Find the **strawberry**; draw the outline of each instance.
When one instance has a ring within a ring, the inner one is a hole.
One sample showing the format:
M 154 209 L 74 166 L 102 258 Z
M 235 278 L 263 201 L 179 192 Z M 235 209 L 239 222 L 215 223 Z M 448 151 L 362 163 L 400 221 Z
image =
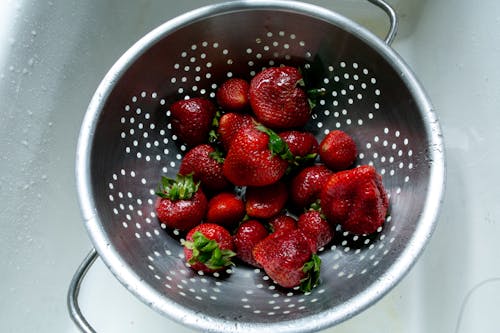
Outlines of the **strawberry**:
M 236 231 L 233 237 L 237 255 L 241 260 L 253 266 L 261 267 L 260 266 L 253 257 L 252 251 L 256 244 L 268 236 L 268 232 L 263 224 L 256 220 L 247 220 L 240 225 Z
M 250 83 L 249 94 L 250 104 L 255 114 L 258 121 L 268 127 L 278 129 L 285 129 L 304 126 L 308 121 L 310 117 L 311 111 L 306 93 L 300 86 L 303 82 L 301 73 L 297 68 L 284 66 L 282 67 L 271 67 L 263 70 L 253 77 Z
M 234 265 L 230 258 L 235 256 L 233 239 L 230 233 L 223 227 L 217 224 L 203 223 L 190 230 L 186 236 L 186 240 L 182 242 L 184 249 L 185 260 L 193 270 L 208 273 L 220 271 L 229 266 Z
M 335 171 L 345 170 L 352 166 L 356 159 L 357 153 L 357 148 L 353 138 L 343 131 L 339 130 L 335 130 L 328 133 L 320 143 L 319 152 L 320 158 L 323 163 L 331 169 Z
M 257 187 L 247 187 L 245 196 L 246 198 L 246 211 L 248 216 L 256 218 L 270 218 L 281 212 L 285 206 L 288 198 L 288 192 L 285 183 L 280 181 L 267 186 Z
M 170 113 L 172 128 L 174 132 L 179 138 L 183 142 L 190 146 L 193 146 L 207 142 L 213 119 L 216 113 L 216 107 L 210 100 L 200 97 L 184 100 L 180 100 L 172 104 L 170 108 Z
M 326 166 L 319 164 L 303 168 L 298 174 L 294 176 L 290 183 L 290 198 L 293 205 L 298 208 L 305 208 L 317 200 L 321 191 L 322 186 L 332 173 Z
M 271 234 L 256 245 L 253 250 L 253 255 L 256 262 L 261 265 L 268 276 L 279 285 L 286 288 L 292 288 L 298 286 L 305 292 L 309 292 L 319 283 L 319 275 L 321 260 L 315 253 L 311 247 L 311 241 L 301 229 L 296 229 L 289 232 L 275 234 Z
M 281 150 L 286 146 L 279 136 L 275 135 L 279 143 L 271 139 L 263 126 L 254 124 L 242 128 L 237 132 L 227 153 L 223 168 L 223 173 L 230 182 L 237 186 L 264 186 L 272 184 L 278 181 L 285 173 L 289 163 L 280 157 Z
M 183 175 L 193 174 L 193 180 L 200 181 L 203 188 L 208 191 L 215 192 L 227 189 L 230 185 L 229 181 L 223 175 L 223 160 L 221 153 L 208 144 L 201 144 L 190 149 L 182 159 L 179 169 L 179 173 Z
M 384 223 L 389 204 L 387 195 L 383 185 L 381 176 L 377 173 L 374 167 L 368 165 L 364 165 L 353 169 L 342 171 L 332 174 L 322 188 L 320 196 L 322 211 L 331 224 L 340 224 L 343 230 L 351 232 L 355 234 L 370 234 L 376 231 Z
M 314 160 L 318 153 L 318 142 L 313 134 L 309 132 L 293 130 L 282 132 L 278 134 L 287 144 L 292 155 L 296 157 L 308 160 Z
M 319 211 L 313 210 L 308 210 L 299 216 L 297 223 L 297 228 L 301 229 L 307 236 L 312 238 L 316 244 L 316 248 L 319 249 L 328 244 L 332 240 L 333 236 L 333 231 L 330 225 L 323 215 Z
M 254 121 L 250 115 L 246 114 L 231 113 L 223 114 L 219 120 L 217 131 L 217 133 L 220 141 L 226 152 L 229 150 L 230 145 L 239 129 L 244 127 L 253 125 Z
M 178 229 L 182 231 L 188 230 L 201 223 L 207 208 L 207 200 L 205 195 L 199 186 L 199 182 L 195 183 L 191 175 L 187 176 L 178 175 L 174 180 L 163 176 L 157 192 L 158 198 L 155 205 L 156 214 L 161 223 L 172 229 Z
M 239 78 L 232 78 L 222 83 L 222 84 L 217 90 L 216 95 L 216 99 L 219 106 L 223 109 L 227 111 L 240 111 L 246 108 L 249 104 L 248 94 L 249 88 L 249 84 L 246 80 Z
M 221 192 L 210 199 L 208 203 L 208 208 L 205 220 L 208 223 L 213 223 L 228 227 L 241 221 L 245 215 L 245 204 L 236 194 L 229 192 Z
M 272 231 L 272 233 L 277 233 L 288 232 L 297 228 L 297 221 L 292 217 L 288 215 L 284 214 L 280 214 L 270 219 L 268 223 Z

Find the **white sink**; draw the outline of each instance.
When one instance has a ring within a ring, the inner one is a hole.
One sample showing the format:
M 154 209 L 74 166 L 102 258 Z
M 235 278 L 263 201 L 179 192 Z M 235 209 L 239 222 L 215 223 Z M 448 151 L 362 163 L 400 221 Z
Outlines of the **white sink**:
M 76 141 L 82 119 L 95 88 L 115 60 L 140 37 L 165 21 L 191 9 L 218 1 L 201 0 L 170 3 L 158 0 L 123 1 L 117 0 L 62 1 L 53 0 L 29 1 L 1 0 L 0 7 L 0 134 L 0 220 L 2 224 L 0 246 L 3 259 L 0 271 L 0 332 L 77 332 L 66 309 L 66 292 L 74 271 L 92 245 L 83 225 L 77 200 L 74 171 Z M 420 79 L 434 104 L 443 129 L 447 149 L 448 177 L 445 199 L 437 229 L 423 255 L 402 282 L 379 302 L 359 315 L 325 332 L 365 332 L 370 329 L 379 332 L 498 332 L 500 325 L 500 262 L 497 245 L 500 233 L 500 178 L 496 169 L 499 162 L 498 145 L 500 138 L 500 90 L 500 2 L 492 0 L 482 2 L 437 0 L 430 1 L 390 0 L 400 16 L 400 31 L 392 46 L 404 58 Z M 82 311 L 98 332 L 194 332 L 161 316 L 139 301 L 118 282 L 98 259 L 83 284 L 80 297 Z M 364 0 L 318 0 L 309 2 L 332 9 L 366 26 L 382 37 L 388 25 L 386 16 Z

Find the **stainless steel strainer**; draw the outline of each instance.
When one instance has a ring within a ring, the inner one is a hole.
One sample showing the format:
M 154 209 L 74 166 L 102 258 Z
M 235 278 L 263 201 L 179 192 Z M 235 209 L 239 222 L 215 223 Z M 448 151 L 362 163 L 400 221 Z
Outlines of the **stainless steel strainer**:
M 93 331 L 79 310 L 77 300 L 80 281 L 98 253 L 104 262 L 125 287 L 156 311 L 191 327 L 211 332 L 306 332 L 319 330 L 343 321 L 377 301 L 401 279 L 418 257 L 434 228 L 444 188 L 444 154 L 440 128 L 430 102 L 412 72 L 389 46 L 396 30 L 396 18 L 392 9 L 382 1 L 370 0 L 387 12 L 391 19 L 391 28 L 385 43 L 357 24 L 331 11 L 304 3 L 271 0 L 232 2 L 201 8 L 165 23 L 141 39 L 119 59 L 102 81 L 89 106 L 82 126 L 77 149 L 76 173 L 79 196 L 85 224 L 95 247 L 78 270 L 71 284 L 68 300 L 71 316 L 83 331 Z M 390 214 L 383 228 L 370 237 L 355 236 L 338 230 L 332 244 L 320 252 L 322 263 L 321 284 L 310 293 L 281 289 L 259 269 L 237 266 L 218 276 L 209 276 L 194 272 L 185 265 L 180 240 L 184 235 L 165 231 L 157 221 L 154 210 L 155 190 L 161 175 L 175 176 L 186 147 L 172 134 L 169 119 L 169 107 L 175 100 L 196 96 L 214 97 L 217 85 L 230 77 L 250 78 L 263 68 L 282 64 L 311 66 L 313 85 L 325 88 L 327 92 L 315 108 L 308 129 L 320 139 L 330 130 L 343 129 L 353 136 L 359 147 L 358 164 L 372 164 L 382 174 L 384 184 L 390 196 Z

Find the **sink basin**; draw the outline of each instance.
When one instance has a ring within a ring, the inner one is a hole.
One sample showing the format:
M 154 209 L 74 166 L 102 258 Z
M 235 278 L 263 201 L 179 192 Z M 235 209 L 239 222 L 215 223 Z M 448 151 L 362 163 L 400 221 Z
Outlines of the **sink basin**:
M 0 238 L 3 263 L 1 269 L 0 332 L 78 332 L 66 309 L 66 292 L 75 269 L 91 247 L 78 207 L 74 169 L 76 142 L 86 108 L 99 82 L 118 57 L 143 35 L 167 20 L 187 11 L 216 1 L 196 0 L 173 3 L 158 0 L 122 1 L 27 1 L 4 0 L 0 4 L 0 98 L 3 106 L 0 112 L 0 192 L 2 231 Z M 500 56 L 500 2 L 484 0 L 479 7 L 465 0 L 458 0 L 452 5 L 446 0 L 425 1 L 389 0 L 400 16 L 400 30 L 392 46 L 406 61 L 420 79 L 435 107 L 443 129 L 447 149 L 448 173 L 447 190 L 438 225 L 430 242 L 420 259 L 401 283 L 376 304 L 353 318 L 324 332 L 364 332 L 375 327 L 382 332 L 497 332 L 500 322 L 496 315 L 500 304 L 500 261 L 497 254 L 500 215 L 496 206 L 500 200 L 500 179 L 492 169 L 498 163 L 497 144 L 500 140 L 500 117 L 497 111 L 499 103 L 500 67 L 496 61 Z M 82 311 L 98 332 L 194 332 L 151 310 L 133 296 L 114 277 L 98 259 L 90 270 L 81 288 L 80 301 Z M 318 0 L 309 2 L 334 10 L 360 23 L 382 38 L 389 26 L 386 16 L 365 0 Z

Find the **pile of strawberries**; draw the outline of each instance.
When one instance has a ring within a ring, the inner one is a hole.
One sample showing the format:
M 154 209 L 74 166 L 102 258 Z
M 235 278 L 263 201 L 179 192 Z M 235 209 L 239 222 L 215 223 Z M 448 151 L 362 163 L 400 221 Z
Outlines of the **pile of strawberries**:
M 344 231 L 362 235 L 373 233 L 384 223 L 388 207 L 388 198 L 380 176 L 371 165 L 354 166 L 357 154 L 356 144 L 350 135 L 340 130 L 330 131 L 319 143 L 312 133 L 305 131 L 304 127 L 311 117 L 311 93 L 305 90 L 301 73 L 297 68 L 283 66 L 264 69 L 248 82 L 239 78 L 231 78 L 219 86 L 214 101 L 201 97 L 179 100 L 170 106 L 170 119 L 174 133 L 189 149 L 183 158 L 176 179 L 163 177 L 157 193 L 156 211 L 159 221 L 167 227 L 185 233 L 184 248 L 185 260 L 193 270 L 209 273 L 225 270 L 236 261 L 262 268 L 271 279 L 284 288 L 298 287 L 306 292 L 318 285 L 321 261 L 316 252 L 332 241 L 334 231 L 339 224 Z

